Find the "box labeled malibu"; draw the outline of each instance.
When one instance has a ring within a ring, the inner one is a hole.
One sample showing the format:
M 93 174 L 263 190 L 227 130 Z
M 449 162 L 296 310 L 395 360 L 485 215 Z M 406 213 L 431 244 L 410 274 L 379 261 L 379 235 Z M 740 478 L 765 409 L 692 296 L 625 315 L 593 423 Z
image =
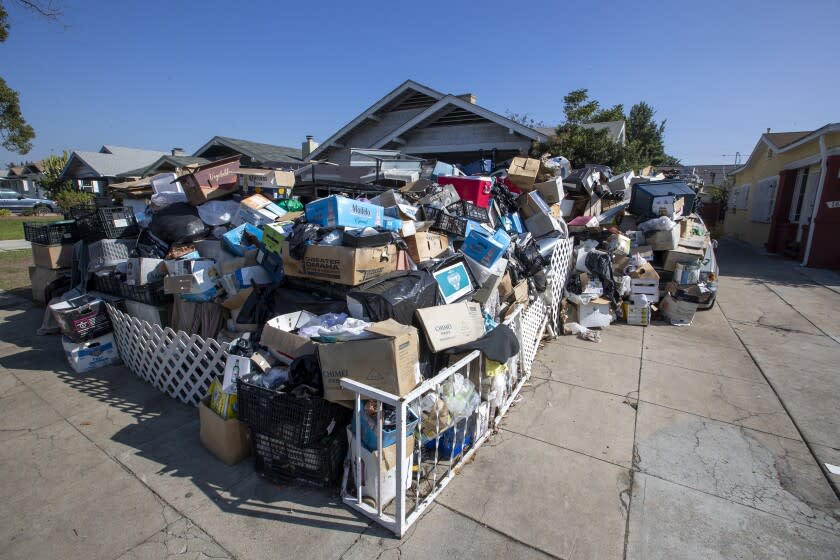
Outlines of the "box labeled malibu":
M 351 227 L 355 228 L 366 227 L 377 227 L 383 225 L 384 213 L 383 207 L 337 195 L 333 195 L 309 203 L 305 207 L 305 213 L 308 221 L 322 227 Z
M 291 257 L 288 240 L 283 243 L 283 266 L 285 275 L 292 277 L 310 278 L 329 281 L 340 284 L 354 286 L 397 270 L 399 263 L 397 246 L 391 244 L 386 246 L 376 247 L 353 248 L 340 246 L 323 246 L 313 245 L 306 247 L 303 259 L 297 260 Z
M 317 349 L 318 360 L 321 368 L 325 399 L 333 402 L 352 401 L 356 393 L 341 388 L 340 379 L 346 377 L 398 396 L 403 396 L 416 387 L 422 379 L 419 368 L 419 338 L 416 328 L 389 319 L 369 326 L 366 330 L 377 337 L 327 344 L 318 344 Z

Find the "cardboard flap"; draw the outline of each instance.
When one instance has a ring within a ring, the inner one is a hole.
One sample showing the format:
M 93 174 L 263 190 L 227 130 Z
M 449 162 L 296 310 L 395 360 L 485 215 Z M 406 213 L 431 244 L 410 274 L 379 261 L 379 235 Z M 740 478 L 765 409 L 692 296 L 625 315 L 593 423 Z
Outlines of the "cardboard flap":
M 396 337 L 407 334 L 411 334 L 417 330 L 414 327 L 409 325 L 404 325 L 392 319 L 387 319 L 387 320 L 372 324 L 365 329 L 366 331 L 383 336 L 390 337 Z

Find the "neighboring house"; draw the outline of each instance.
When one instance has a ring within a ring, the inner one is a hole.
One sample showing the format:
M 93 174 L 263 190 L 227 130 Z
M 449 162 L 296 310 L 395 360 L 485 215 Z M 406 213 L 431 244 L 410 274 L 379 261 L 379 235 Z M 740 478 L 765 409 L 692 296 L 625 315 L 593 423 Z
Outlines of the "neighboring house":
M 41 160 L 24 166 L 16 166 L 3 170 L 3 176 L 0 176 L 0 185 L 3 189 L 12 190 L 29 197 L 40 197 L 44 194 L 40 184 L 43 177 L 43 164 Z
M 619 143 L 623 146 L 626 145 L 626 124 L 624 120 L 619 120 L 615 121 L 607 121 L 603 122 L 582 124 L 583 128 L 595 130 L 607 130 L 607 137 L 615 142 Z M 536 130 L 547 136 L 554 136 L 558 126 L 553 127 L 535 127 Z
M 534 141 L 545 142 L 548 135 L 516 122 L 476 104 L 475 96 L 471 94 L 458 95 L 444 94 L 421 84 L 408 80 L 377 101 L 315 148 L 306 159 L 349 165 L 351 149 L 398 150 L 404 154 L 426 158 L 434 158 L 451 163 L 468 163 L 493 154 L 498 162 L 520 154 L 527 154 Z
M 220 136 L 215 136 L 195 152 L 192 156 L 211 160 L 215 160 L 236 155 L 242 156 L 239 164 L 243 167 L 296 169 L 304 164 L 301 148 L 285 147 Z
M 202 165 L 211 161 L 205 157 L 188 156 L 184 154 L 183 150 L 176 148 L 171 151 L 171 154 L 164 155 L 148 165 L 140 168 L 127 171 L 117 175 L 124 178 L 149 177 L 161 173 L 171 172 L 180 175 L 184 173 L 186 167 Z
M 840 245 L 836 242 L 840 234 L 840 123 L 832 123 L 813 131 L 771 133 L 769 129 L 761 137 L 745 164 L 728 173 L 734 183 L 729 187 L 728 210 L 725 222 L 726 233 L 754 245 L 766 247 L 770 252 L 784 254 L 801 261 L 804 265 L 825 268 L 840 268 Z
M 736 167 L 732 165 L 681 165 L 684 171 L 689 173 L 694 172 L 703 182 L 704 186 L 724 186 L 728 178 L 728 174 Z
M 125 172 L 142 168 L 150 165 L 167 152 L 105 145 L 97 152 L 77 151 L 72 152 L 61 174 L 61 179 L 72 181 L 75 188 L 97 194 L 103 194 L 106 186 L 115 182 L 119 182 Z

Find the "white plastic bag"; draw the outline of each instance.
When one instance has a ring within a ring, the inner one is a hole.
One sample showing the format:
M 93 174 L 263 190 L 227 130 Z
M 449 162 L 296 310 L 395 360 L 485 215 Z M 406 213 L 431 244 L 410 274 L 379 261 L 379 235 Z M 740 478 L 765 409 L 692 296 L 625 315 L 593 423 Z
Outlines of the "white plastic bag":
M 238 211 L 239 203 L 232 201 L 212 200 L 198 206 L 197 209 L 199 216 L 204 223 L 210 226 L 220 226 L 230 223 L 233 217 Z
M 593 342 L 599 343 L 601 340 L 599 332 L 586 328 L 575 322 L 565 323 L 565 329 L 572 333 L 577 335 L 579 338 Z
M 661 217 L 645 221 L 638 225 L 640 230 L 644 232 L 657 231 L 671 231 L 676 224 L 671 219 L 666 216 L 661 216 Z
M 446 381 L 441 386 L 441 396 L 456 421 L 471 415 L 480 403 L 480 398 L 473 383 L 459 373 L 455 373 Z

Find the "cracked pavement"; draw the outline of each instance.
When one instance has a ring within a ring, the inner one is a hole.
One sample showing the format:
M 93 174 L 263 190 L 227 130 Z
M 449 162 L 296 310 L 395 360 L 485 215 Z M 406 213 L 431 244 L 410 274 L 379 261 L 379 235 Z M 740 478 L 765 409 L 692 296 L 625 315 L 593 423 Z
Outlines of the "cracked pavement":
M 794 263 L 770 258 L 735 242 L 723 241 L 718 253 L 722 272 L 718 307 L 698 314 L 692 327 L 614 325 L 603 331 L 599 345 L 567 336 L 544 344 L 534 364 L 533 375 L 498 430 L 401 540 L 342 506 L 338 496 L 309 486 L 274 486 L 256 475 L 249 459 L 231 468 L 220 463 L 199 445 L 197 411 L 167 397 L 120 366 L 76 376 L 65 364 L 57 338 L 34 336 L 44 310 L 0 293 L 0 514 L 0 556 L 7 558 L 199 559 L 285 557 L 337 559 L 460 557 L 503 558 L 837 558 L 840 554 L 840 477 L 828 473 L 822 463 L 840 464 L 840 381 L 835 370 L 840 357 L 840 292 L 831 273 L 800 270 Z

